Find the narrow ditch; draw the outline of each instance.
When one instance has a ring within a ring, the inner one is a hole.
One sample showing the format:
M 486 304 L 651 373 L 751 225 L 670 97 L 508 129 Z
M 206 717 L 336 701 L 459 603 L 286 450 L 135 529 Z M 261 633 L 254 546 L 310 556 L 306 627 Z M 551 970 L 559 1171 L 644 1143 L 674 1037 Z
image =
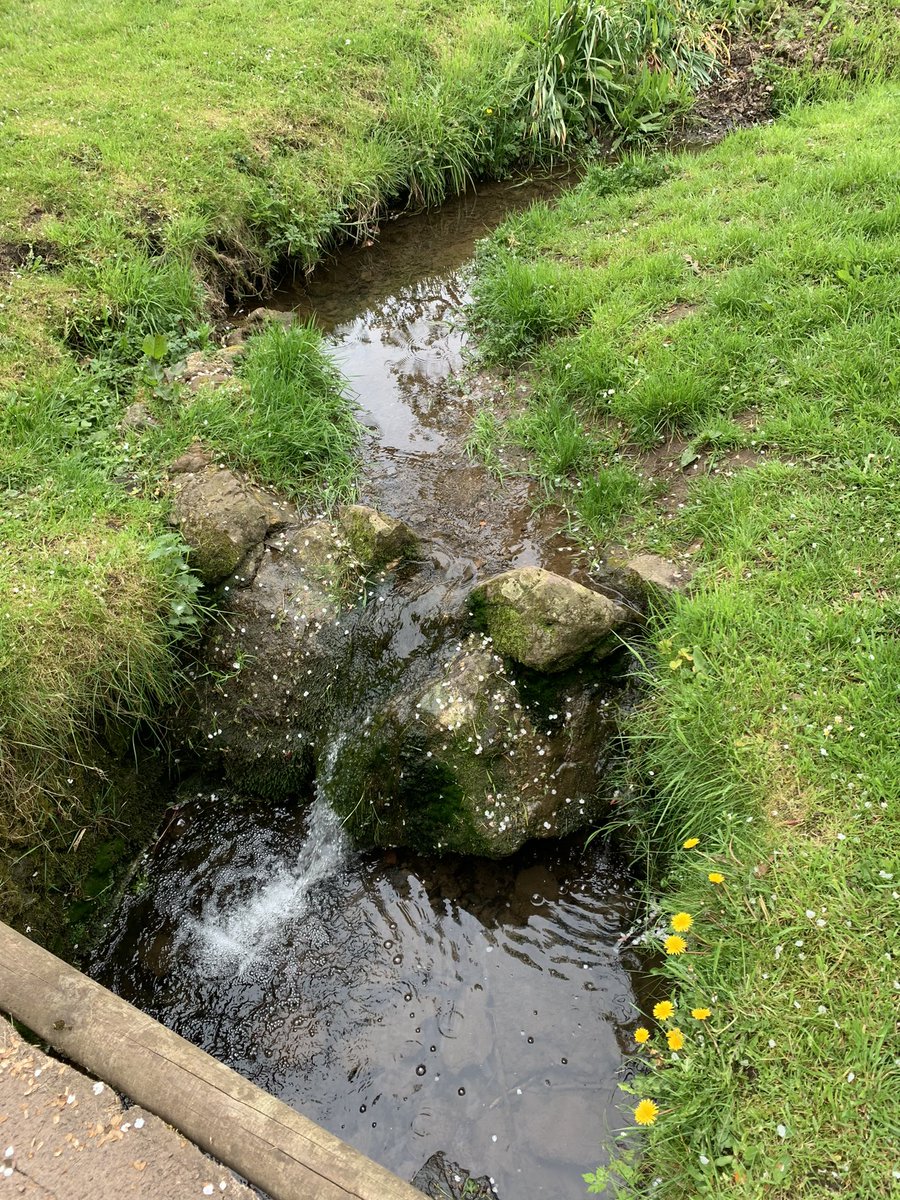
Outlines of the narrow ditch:
M 584 833 L 534 842 L 501 859 L 417 853 L 414 848 L 356 849 L 318 785 L 262 802 L 233 784 L 207 778 L 184 784 L 91 965 L 92 975 L 124 997 L 407 1179 L 438 1150 L 494 1185 L 501 1200 L 581 1197 L 583 1171 L 594 1168 L 622 1122 L 618 1084 L 625 1076 L 644 963 L 627 941 L 639 904 L 626 872 L 598 839 L 586 847 Z M 465 383 L 465 314 L 474 244 L 510 211 L 561 188 L 556 180 L 520 187 L 493 185 L 432 212 L 387 223 L 378 246 L 352 248 L 298 289 L 283 288 L 270 302 L 279 311 L 315 318 L 356 393 L 367 435 L 362 500 L 406 524 L 436 551 L 448 590 L 414 593 L 421 610 L 410 613 L 410 596 L 387 597 L 386 620 L 398 629 L 416 624 L 415 653 L 422 638 L 422 612 L 460 599 L 472 584 L 514 566 L 540 566 L 572 578 L 582 572 L 574 549 L 532 510 L 526 478 L 496 479 L 464 453 L 465 434 L 480 393 Z M 360 731 L 356 709 L 331 748 L 336 756 Z

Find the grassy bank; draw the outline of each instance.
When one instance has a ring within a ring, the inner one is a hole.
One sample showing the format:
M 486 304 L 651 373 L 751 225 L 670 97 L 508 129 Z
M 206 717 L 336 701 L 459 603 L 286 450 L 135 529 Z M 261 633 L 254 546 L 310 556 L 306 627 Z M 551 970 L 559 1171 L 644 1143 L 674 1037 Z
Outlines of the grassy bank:
M 647 668 L 652 696 L 633 729 L 634 769 L 619 810 L 621 825 L 646 862 L 660 898 L 660 937 L 682 931 L 661 971 L 674 1012 L 642 1015 L 635 1098 L 648 1125 L 625 1134 L 620 1165 L 627 1195 L 876 1198 L 897 1187 L 897 1002 L 898 798 L 900 794 L 897 511 L 900 486 L 900 205 L 899 91 L 890 84 L 838 104 L 795 111 L 768 129 L 738 133 L 703 155 L 630 162 L 594 173 L 554 208 L 542 207 L 506 223 L 482 255 L 477 311 L 486 355 L 527 365 L 535 391 L 524 413 L 479 419 L 494 449 L 509 437 L 531 449 L 535 469 L 585 541 L 673 554 L 694 573 L 690 592 L 660 610 L 651 624 Z M 628 1153 L 638 1139 L 644 1164 L 632 1178 Z
M 262 335 L 232 388 L 185 403 L 161 372 L 193 350 L 209 347 L 226 291 L 253 290 L 285 256 L 310 264 L 331 240 L 366 229 L 389 198 L 436 199 L 482 172 L 502 171 L 518 151 L 502 114 L 510 101 L 505 69 L 523 45 L 531 4 L 422 3 L 279 6 L 224 2 L 161 6 L 130 0 L 105 7 L 51 1 L 7 6 L 0 49 L 0 487 L 3 493 L 0 593 L 0 912 L 52 940 L 68 897 L 78 893 L 109 846 L 142 830 L 140 797 L 129 808 L 112 776 L 133 732 L 154 717 L 176 686 L 179 647 L 198 625 L 197 590 L 183 547 L 167 528 L 166 463 L 198 435 L 233 464 L 318 503 L 353 489 L 353 431 L 349 404 L 310 331 Z M 137 432 L 120 427 L 126 408 L 135 398 L 146 404 L 156 425 Z

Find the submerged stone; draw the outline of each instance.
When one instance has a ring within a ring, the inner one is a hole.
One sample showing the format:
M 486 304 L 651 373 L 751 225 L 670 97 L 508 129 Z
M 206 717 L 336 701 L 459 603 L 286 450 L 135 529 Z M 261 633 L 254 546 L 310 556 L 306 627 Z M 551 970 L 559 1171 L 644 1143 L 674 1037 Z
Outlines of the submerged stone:
M 411 1181 L 416 1188 L 432 1200 L 497 1200 L 497 1195 L 488 1176 L 474 1177 L 466 1170 L 450 1160 L 443 1152 L 438 1152 L 430 1156 Z
M 562 671 L 589 655 L 601 658 L 617 647 L 610 635 L 628 620 L 628 613 L 613 600 L 574 581 L 537 567 L 523 567 L 505 572 L 476 587 L 469 596 L 474 619 L 491 637 L 498 652 L 527 667 L 544 672 Z

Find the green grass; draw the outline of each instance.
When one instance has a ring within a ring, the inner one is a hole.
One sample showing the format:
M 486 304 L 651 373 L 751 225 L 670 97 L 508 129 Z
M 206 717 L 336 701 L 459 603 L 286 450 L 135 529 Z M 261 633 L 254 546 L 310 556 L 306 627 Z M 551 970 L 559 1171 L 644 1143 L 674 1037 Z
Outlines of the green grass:
M 900 148 L 896 136 L 900 91 L 887 83 L 841 103 L 793 111 L 770 128 L 733 134 L 714 151 L 657 161 L 653 187 L 616 189 L 605 172 L 558 201 L 507 223 L 483 252 L 475 316 L 488 357 L 527 360 L 533 390 L 526 410 L 506 430 L 531 450 L 534 468 L 591 545 L 614 535 L 628 547 L 678 556 L 695 571 L 691 591 L 654 614 L 644 649 L 649 693 L 631 728 L 632 768 L 617 809 L 618 829 L 651 881 L 661 932 L 676 911 L 692 915 L 687 954 L 665 958 L 658 985 L 678 1006 L 672 1020 L 639 1019 L 652 1033 L 633 1091 L 660 1105 L 655 1124 L 623 1133 L 618 1180 L 624 1194 L 666 1197 L 886 1197 L 896 1190 L 900 1061 L 897 1042 L 900 749 L 896 716 L 900 694 L 898 499 L 900 492 Z M 644 455 L 674 436 L 699 449 L 766 448 L 765 460 L 732 476 L 700 474 L 674 516 L 659 507 L 639 476 Z M 676 1025 L 687 1044 L 671 1053 L 662 1033 Z M 566 281 L 558 294 L 547 288 L 548 272 Z M 693 1006 L 713 1010 L 706 1023 L 689 1016 Z
M 234 378 L 223 386 L 202 387 L 188 405 L 165 385 L 151 390 L 151 407 L 160 425 L 138 438 L 132 463 L 149 488 L 165 469 L 165 465 L 192 443 L 200 442 L 261 483 L 271 486 L 290 498 L 326 506 L 354 496 L 358 467 L 359 428 L 347 398 L 345 382 L 321 345 L 321 336 L 313 323 L 283 327 L 274 322 L 248 340 L 246 352 L 238 361 Z

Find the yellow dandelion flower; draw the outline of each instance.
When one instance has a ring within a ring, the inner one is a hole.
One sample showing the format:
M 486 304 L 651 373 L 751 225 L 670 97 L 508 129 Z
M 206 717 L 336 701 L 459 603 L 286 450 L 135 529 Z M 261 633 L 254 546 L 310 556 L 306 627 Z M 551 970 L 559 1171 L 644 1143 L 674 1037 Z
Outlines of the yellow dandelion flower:
M 488 115 L 492 115 L 493 113 L 493 108 L 491 107 L 486 107 L 484 112 Z
M 711 1015 L 711 1010 L 708 1008 L 695 1008 L 691 1010 L 691 1016 L 695 1019 L 701 1021 L 707 1020 Z
M 672 917 L 671 921 L 671 925 L 674 930 L 679 933 L 684 933 L 690 930 L 693 924 L 693 917 L 689 914 L 685 912 L 679 912 Z
M 685 952 L 687 948 L 687 941 L 678 935 L 670 935 L 664 939 L 664 948 L 666 953 L 670 955 L 679 955 Z
M 665 1020 L 673 1015 L 675 1008 L 671 1001 L 666 1000 L 657 1003 L 652 1010 L 654 1018 L 661 1020 Z
M 666 1038 L 670 1050 L 675 1051 L 682 1049 L 685 1043 L 684 1035 L 680 1029 L 675 1028 L 667 1031 Z
M 671 670 L 675 671 L 681 668 L 683 664 L 683 660 L 680 658 L 675 658 L 669 662 L 669 666 Z
M 691 849 L 695 847 L 699 844 L 700 839 L 696 837 L 691 837 L 686 840 L 683 844 L 683 849 Z
M 724 883 L 725 879 L 724 875 L 718 872 L 710 872 L 708 876 L 709 881 L 714 884 L 720 884 Z
M 644 1099 L 639 1103 L 634 1111 L 634 1119 L 638 1125 L 649 1126 L 655 1122 L 659 1113 L 659 1108 L 652 1100 Z
M 648 1029 L 644 1027 L 640 1027 L 635 1030 L 634 1037 L 635 1041 L 640 1045 L 646 1043 L 649 1039 L 651 1035 Z

